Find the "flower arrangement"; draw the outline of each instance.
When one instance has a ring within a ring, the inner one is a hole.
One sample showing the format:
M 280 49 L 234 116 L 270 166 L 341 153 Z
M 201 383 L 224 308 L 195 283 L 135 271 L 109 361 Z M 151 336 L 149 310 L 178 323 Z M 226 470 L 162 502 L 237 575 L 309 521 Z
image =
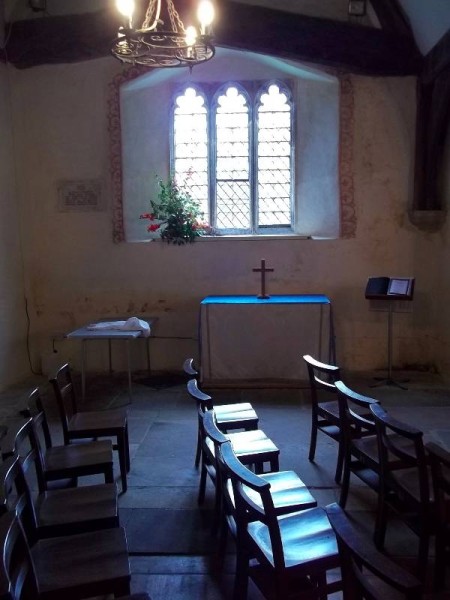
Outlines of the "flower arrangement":
M 147 231 L 152 232 L 160 231 L 160 236 L 164 241 L 178 245 L 195 242 L 195 238 L 209 231 L 209 225 L 202 220 L 203 215 L 201 211 L 199 202 L 193 199 L 190 194 L 178 186 L 174 178 L 170 177 L 167 182 L 158 179 L 159 190 L 158 201 L 150 200 L 152 212 L 141 214 L 140 219 L 148 219 L 151 223 L 147 226 Z

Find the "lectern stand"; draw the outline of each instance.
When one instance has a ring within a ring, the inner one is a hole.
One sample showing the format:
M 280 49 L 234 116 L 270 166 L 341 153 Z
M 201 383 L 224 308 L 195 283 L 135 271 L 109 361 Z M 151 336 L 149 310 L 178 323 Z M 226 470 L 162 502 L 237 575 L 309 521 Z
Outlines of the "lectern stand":
M 372 277 L 368 279 L 365 295 L 366 299 L 387 301 L 388 305 L 388 332 L 387 336 L 388 352 L 388 358 L 387 377 L 383 378 L 375 378 L 379 382 L 372 385 L 372 387 L 383 385 L 394 386 L 406 390 L 407 388 L 400 384 L 405 382 L 399 382 L 394 380 L 392 376 L 393 342 L 393 324 L 394 302 L 401 300 L 412 300 L 414 289 L 414 278 Z

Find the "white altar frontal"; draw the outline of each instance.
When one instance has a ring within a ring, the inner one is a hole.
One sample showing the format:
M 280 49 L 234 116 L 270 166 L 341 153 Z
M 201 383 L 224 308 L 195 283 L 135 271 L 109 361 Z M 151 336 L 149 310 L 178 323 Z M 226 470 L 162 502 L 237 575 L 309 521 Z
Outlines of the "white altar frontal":
M 266 298 L 250 296 L 209 296 L 203 299 L 200 308 L 200 354 L 202 385 L 219 386 L 247 385 L 257 387 L 269 387 L 277 385 L 300 386 L 307 385 L 307 372 L 302 356 L 307 353 L 324 362 L 335 363 L 335 348 L 331 302 L 326 295 L 276 295 Z

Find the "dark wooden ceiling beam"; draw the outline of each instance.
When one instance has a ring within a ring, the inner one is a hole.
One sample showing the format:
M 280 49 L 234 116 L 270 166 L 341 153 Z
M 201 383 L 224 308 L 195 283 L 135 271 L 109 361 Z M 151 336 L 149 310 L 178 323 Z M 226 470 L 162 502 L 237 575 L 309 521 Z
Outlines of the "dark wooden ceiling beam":
M 369 0 L 372 6 L 383 30 L 405 37 L 410 37 L 413 41 L 414 38 L 409 21 L 406 16 L 397 0 Z
M 217 21 L 214 33 L 215 42 L 219 46 L 262 53 L 339 68 L 352 72 L 370 75 L 404 75 L 417 74 L 420 69 L 420 57 L 410 39 L 372 28 L 278 11 L 271 9 L 222 0 L 217 0 Z M 19 21 L 13 24 L 6 51 L 7 60 L 20 69 L 45 64 L 77 62 L 109 55 L 110 42 L 115 38 L 119 21 L 114 11 L 100 11 L 94 13 Z
M 444 71 L 450 67 L 450 29 L 431 50 L 424 58 L 423 66 L 421 76 L 421 80 L 425 83 L 430 83 Z
M 232 48 L 264 53 L 276 56 L 306 61 L 369 75 L 402 75 L 417 74 L 420 68 L 421 57 L 410 37 L 399 36 L 382 30 L 348 23 L 317 18 L 222 0 L 219 4 L 219 15 L 214 31 L 217 44 Z

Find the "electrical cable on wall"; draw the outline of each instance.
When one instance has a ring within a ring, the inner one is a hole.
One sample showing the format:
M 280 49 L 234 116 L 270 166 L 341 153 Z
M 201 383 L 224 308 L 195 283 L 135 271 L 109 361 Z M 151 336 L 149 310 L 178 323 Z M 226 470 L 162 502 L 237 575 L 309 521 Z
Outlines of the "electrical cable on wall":
M 31 323 L 28 310 L 28 301 L 26 296 L 24 297 L 25 305 L 25 310 L 27 322 L 26 339 L 26 344 L 27 354 L 28 360 L 32 374 L 37 375 L 42 375 L 42 371 L 40 372 L 35 371 L 32 364 L 30 346 L 30 329 Z

